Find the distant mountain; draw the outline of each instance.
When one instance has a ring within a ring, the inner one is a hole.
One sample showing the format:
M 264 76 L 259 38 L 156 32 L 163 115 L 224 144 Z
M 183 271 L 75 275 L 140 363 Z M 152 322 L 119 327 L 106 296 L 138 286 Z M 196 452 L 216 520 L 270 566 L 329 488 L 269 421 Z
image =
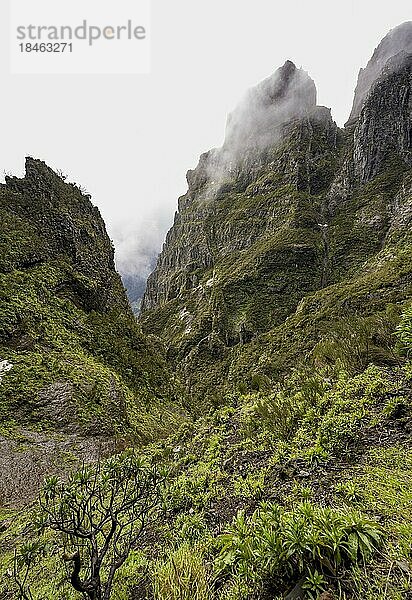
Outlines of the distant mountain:
M 147 278 L 138 274 L 131 275 L 129 274 L 122 274 L 122 281 L 126 291 L 128 299 L 132 308 L 134 315 L 139 316 L 142 299 L 145 291 L 146 286 Z M 154 256 L 153 263 L 153 268 L 154 268 L 156 260 Z

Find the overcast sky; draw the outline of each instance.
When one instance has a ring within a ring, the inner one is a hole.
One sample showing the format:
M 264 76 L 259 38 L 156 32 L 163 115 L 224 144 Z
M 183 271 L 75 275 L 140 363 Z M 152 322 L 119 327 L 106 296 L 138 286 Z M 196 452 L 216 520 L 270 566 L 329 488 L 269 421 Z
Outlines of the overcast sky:
M 360 0 L 354 1 L 326 0 L 153 0 L 151 32 L 152 46 L 152 66 L 150 75 L 40 76 L 10 75 L 7 56 L 7 2 L 1 0 L 0 12 L 1 44 L 1 124 L 0 171 L 22 175 L 25 154 L 44 159 L 51 167 L 61 169 L 92 193 L 92 201 L 100 208 L 116 247 L 118 265 L 121 271 L 142 272 L 148 269 L 148 256 L 160 250 L 165 233 L 172 223 L 178 196 L 186 191 L 185 171 L 195 166 L 201 153 L 222 143 L 227 113 L 232 110 L 246 89 L 269 75 L 288 59 L 306 70 L 315 81 L 318 91 L 318 103 L 331 107 L 336 122 L 341 126 L 348 117 L 359 68 L 365 65 L 379 41 L 392 27 L 412 18 L 411 0 Z

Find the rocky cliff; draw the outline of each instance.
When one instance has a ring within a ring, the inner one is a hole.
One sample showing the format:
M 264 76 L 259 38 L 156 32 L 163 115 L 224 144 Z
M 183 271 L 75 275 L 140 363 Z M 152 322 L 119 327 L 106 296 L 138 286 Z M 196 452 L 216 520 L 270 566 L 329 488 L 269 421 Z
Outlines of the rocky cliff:
M 391 30 L 383 39 L 375 50 L 366 67 L 361 69 L 359 73 L 357 85 L 355 91 L 353 104 L 350 116 L 347 125 L 354 123 L 359 116 L 366 97 L 383 70 L 388 68 L 388 62 L 393 57 L 401 53 L 412 53 L 412 39 L 411 35 L 412 27 L 412 22 L 408 21 Z
M 410 23 L 389 34 L 397 52 L 374 52 L 386 57 L 357 90 L 355 115 L 345 129 L 337 128 L 328 109 L 317 106 L 313 80 L 289 62 L 247 94 L 229 119 L 224 146 L 203 155 L 196 170 L 188 172 L 188 186 L 145 294 L 141 322 L 146 333 L 156 333 L 166 345 L 168 362 L 175 370 L 173 394 L 185 386 L 184 411 L 171 396 L 160 338 L 143 334 L 132 316 L 113 264 L 113 252 L 97 210 L 76 186 L 68 185 L 41 162 L 29 160 L 25 179 L 9 178 L 0 189 L 0 352 L 0 492 L 0 600 L 22 596 L 39 599 L 72 598 L 80 577 L 95 569 L 94 548 L 101 547 L 103 586 L 111 569 L 121 565 L 113 582 L 112 598 L 232 600 L 314 599 L 397 600 L 410 598 L 412 563 L 412 208 Z M 42 472 L 61 472 L 79 457 L 92 458 L 137 439 L 154 442 L 138 448 L 146 459 L 166 474 L 158 517 L 146 528 L 137 520 L 140 536 L 124 563 L 120 558 L 141 499 L 145 506 L 155 504 L 139 482 L 129 499 L 130 452 L 102 467 L 89 489 L 84 470 L 74 475 L 58 509 L 64 525 L 80 518 L 81 526 L 69 536 L 57 534 L 49 507 L 66 487 L 47 482 L 42 502 L 15 514 L 8 508 L 36 490 Z M 112 520 L 112 527 L 94 528 L 95 508 L 103 523 Z M 97 575 L 82 589 L 96 589 Z M 70 555 L 74 560 L 74 574 L 67 569 Z M 132 521 L 120 514 L 125 503 Z
M 143 335 L 132 314 L 119 276 L 114 268 L 114 250 L 98 210 L 76 184 L 68 184 L 41 161 L 27 158 L 24 178 L 7 177 L 5 185 L 0 185 L 0 402 L 1 427 L 0 491 L 4 501 L 19 499 L 23 487 L 27 497 L 34 490 L 45 471 L 61 466 L 75 456 L 91 457 L 112 449 L 116 438 L 144 434 L 138 420 L 144 417 L 146 404 L 168 396 L 168 378 L 159 346 L 153 344 Z
M 167 344 L 169 353 L 188 389 L 206 396 L 241 385 L 252 386 L 255 379 L 276 377 L 313 350 L 338 319 L 353 314 L 375 318 L 390 303 L 399 306 L 410 296 L 411 271 L 409 257 L 411 172 L 411 64 L 412 24 L 408 23 L 391 32 L 376 51 L 358 85 L 351 120 L 345 129 L 338 129 L 327 108 L 316 106 L 316 90 L 310 77 L 288 61 L 273 76 L 249 92 L 228 121 L 225 145 L 202 156 L 197 169 L 188 172 L 188 192 L 179 201 L 179 208 L 153 274 L 149 277 L 142 307 L 141 322 L 145 330 L 160 335 Z M 377 354 L 381 342 L 375 340 Z

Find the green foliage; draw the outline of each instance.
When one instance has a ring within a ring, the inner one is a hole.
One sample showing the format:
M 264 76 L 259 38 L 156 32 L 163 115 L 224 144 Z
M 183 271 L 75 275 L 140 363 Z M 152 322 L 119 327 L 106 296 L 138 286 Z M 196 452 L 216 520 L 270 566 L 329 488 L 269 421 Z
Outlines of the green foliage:
M 371 600 L 401 600 L 409 595 L 411 590 L 411 580 L 410 575 L 412 567 L 411 555 L 412 541 L 412 457 L 411 450 L 403 445 L 396 444 L 391 447 L 378 446 L 367 451 L 361 464 L 356 466 L 352 472 L 347 473 L 348 478 L 336 487 L 338 496 L 344 495 L 345 501 L 379 515 L 386 532 L 386 539 L 379 556 L 375 557 L 367 571 L 360 565 L 353 565 L 350 570 L 350 597 Z
M 288 511 L 277 505 L 263 505 L 248 519 L 243 512 L 239 512 L 228 531 L 217 539 L 219 554 L 215 562 L 218 575 L 230 575 L 260 585 L 269 580 L 280 581 L 292 575 L 296 577 L 309 569 L 306 581 L 306 588 L 311 594 L 323 589 L 326 574 L 336 574 L 341 565 L 368 561 L 382 541 L 382 531 L 378 524 L 357 512 L 351 511 L 342 512 L 326 508 L 318 507 L 306 502 Z
M 360 506 L 366 506 L 372 512 L 382 515 L 388 532 L 389 544 L 387 550 L 391 560 L 406 560 L 409 565 L 411 563 L 412 531 L 412 451 L 400 444 L 388 448 L 382 447 L 373 448 L 369 451 L 361 468 L 357 469 L 351 480 Z
M 215 469 L 212 462 L 202 461 L 197 464 L 178 476 L 172 483 L 167 492 L 167 503 L 175 508 L 194 509 L 201 509 L 208 505 L 211 498 L 215 497 L 220 489 L 223 494 L 223 489 L 219 485 L 219 479 L 222 477 L 220 471 Z
M 246 498 L 253 498 L 257 500 L 261 499 L 264 493 L 265 487 L 265 477 L 266 475 L 265 470 L 261 470 L 254 473 L 248 473 L 244 475 L 240 475 L 233 480 L 234 491 L 234 495 Z
M 330 386 L 330 380 L 313 370 L 309 372 L 302 369 L 295 369 L 282 384 L 277 386 L 277 391 L 270 393 L 264 393 L 257 396 L 250 396 L 250 401 L 243 407 L 242 422 L 246 436 L 253 437 L 263 427 L 267 430 L 279 441 L 286 441 L 291 439 L 304 415 L 310 411 L 322 400 Z
M 147 574 L 149 567 L 149 561 L 147 556 L 143 550 L 133 549 L 129 554 L 125 562 L 116 573 L 115 580 L 111 596 L 111 600 L 130 600 L 130 597 L 133 590 L 140 586 L 146 586 Z
M 40 540 L 30 540 L 23 543 L 18 551 L 15 551 L 14 562 L 14 570 L 13 574 L 18 590 L 18 600 L 33 600 L 33 596 L 30 589 L 29 578 L 31 570 L 45 557 L 47 550 L 45 544 Z
M 360 495 L 357 489 L 355 482 L 351 480 L 345 481 L 339 483 L 335 486 L 336 492 L 340 495 L 346 500 L 352 504 L 360 499 Z
M 382 530 L 378 524 L 360 513 L 353 511 L 342 511 L 316 506 L 306 502 L 289 511 L 277 505 L 264 505 L 247 518 L 243 512 L 239 512 L 227 532 L 217 539 L 219 554 L 215 564 L 219 576 L 230 575 L 260 584 L 269 579 L 279 579 L 304 573 L 308 567 L 321 570 L 325 574 L 335 574 L 342 565 L 368 561 L 382 542 Z M 312 571 L 311 584 L 323 585 L 323 581 Z
M 249 408 L 248 413 L 244 413 L 249 417 L 244 419 L 245 431 L 248 436 L 251 437 L 261 422 L 270 432 L 280 440 L 288 440 L 295 430 L 298 422 L 303 416 L 305 406 L 296 397 L 291 397 L 282 391 L 277 392 L 257 399 L 255 403 Z
M 212 594 L 211 575 L 206 565 L 200 549 L 187 543 L 180 546 L 177 550 L 171 552 L 167 558 L 156 563 L 152 574 L 152 583 L 155 600 L 212 600 Z
M 381 401 L 383 393 L 390 388 L 385 371 L 375 366 L 369 366 L 364 372 L 352 378 L 342 376 L 324 398 L 321 407 L 322 413 L 317 430 L 317 440 L 321 447 L 328 451 L 335 449 L 342 448 L 348 441 L 353 440 L 361 426 L 374 425 L 374 414 L 373 410 Z
M 342 448 L 355 439 L 357 433 L 362 428 L 371 427 L 382 421 L 403 402 L 396 378 L 388 378 L 386 368 L 371 365 L 361 373 L 351 376 L 342 370 L 337 376 L 330 374 L 328 370 L 314 368 L 309 372 L 299 369 L 293 371 L 274 392 L 243 396 L 244 403 L 241 409 L 241 420 L 242 430 L 246 438 L 251 440 L 258 438 L 265 444 L 269 442 L 279 451 L 282 443 L 286 443 L 288 457 L 303 455 L 309 457 L 314 453 L 323 456 Z M 387 394 L 391 400 L 384 399 Z
M 387 315 L 379 315 L 371 317 L 358 317 L 353 315 L 336 321 L 333 329 L 326 334 L 313 350 L 312 355 L 315 365 L 335 366 L 337 371 L 345 371 L 353 374 L 361 372 L 371 363 L 394 362 L 395 358 L 393 350 L 395 340 L 393 335 L 394 323 Z
M 412 305 L 403 314 L 401 320 L 396 330 L 398 341 L 398 347 L 400 352 L 404 355 L 408 357 L 412 357 Z
M 302 586 L 303 589 L 306 590 L 308 595 L 311 600 L 317 600 L 319 596 L 325 589 L 326 580 L 324 576 L 316 570 L 311 571 L 311 568 L 307 571 L 309 571 Z

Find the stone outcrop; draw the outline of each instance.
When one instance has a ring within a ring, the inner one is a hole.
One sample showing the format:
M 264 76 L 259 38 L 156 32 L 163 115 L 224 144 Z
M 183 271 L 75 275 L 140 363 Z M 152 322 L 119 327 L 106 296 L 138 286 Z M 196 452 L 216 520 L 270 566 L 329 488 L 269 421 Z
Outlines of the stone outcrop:
M 196 169 L 188 172 L 187 178 L 190 191 L 198 198 L 210 199 L 229 187 L 235 185 L 236 189 L 243 189 L 252 181 L 257 172 L 267 161 L 267 155 L 285 135 L 285 129 L 293 120 L 309 118 L 316 110 L 316 88 L 314 82 L 305 71 L 296 68 L 289 60 L 268 78 L 249 90 L 236 108 L 228 117 L 224 145 L 220 148 L 214 149 L 202 155 Z M 191 199 L 186 194 L 185 202 Z
M 159 334 L 168 345 L 169 355 L 190 390 L 206 394 L 220 386 L 224 388 L 269 361 L 273 369 L 283 369 L 289 350 L 284 346 L 285 330 L 299 312 L 305 299 L 320 294 L 318 309 L 338 288 L 354 290 L 366 264 L 390 248 L 392 223 L 408 218 L 407 198 L 411 160 L 411 24 L 407 23 L 389 34 L 375 52 L 358 85 L 350 123 L 344 130 L 337 128 L 328 109 L 316 105 L 316 91 L 312 80 L 289 61 L 271 77 L 250 91 L 229 119 L 224 146 L 202 156 L 196 170 L 188 172 L 188 191 L 180 200 L 173 227 L 168 233 L 155 270 L 149 278 L 142 306 L 141 322 L 145 331 Z M 367 310 L 367 304 L 346 297 L 335 301 L 344 302 L 345 310 Z M 308 351 L 320 334 L 320 328 L 311 341 L 302 342 Z M 406 227 L 398 236 L 404 243 L 408 233 Z M 265 348 L 273 343 L 270 360 Z
M 329 195 L 332 207 L 341 200 L 350 196 L 359 185 L 366 184 L 391 165 L 408 168 L 412 165 L 412 100 L 411 96 L 412 84 L 412 55 L 402 52 L 389 59 L 365 98 L 358 117 L 347 129 L 347 142 L 344 162 L 337 172 Z
M 1 259 L 5 270 L 27 268 L 63 256 L 75 266 L 77 274 L 84 277 L 94 285 L 86 289 L 83 285 L 79 276 L 76 283 L 61 282 L 58 293 L 65 294 L 64 285 L 85 310 L 106 310 L 118 306 L 127 311 L 127 301 L 114 265 L 114 249 L 106 231 L 105 225 L 99 211 L 90 201 L 90 197 L 74 184 L 68 184 L 43 162 L 29 157 L 26 161 L 25 177 L 21 178 L 6 176 L 6 185 L 0 185 L 0 192 L 3 198 L 3 205 L 10 208 L 16 216 L 30 224 L 31 232 L 20 249 L 10 248 Z
M 360 70 L 357 85 L 355 91 L 353 105 L 347 126 L 353 124 L 359 116 L 366 98 L 376 80 L 381 76 L 382 72 L 387 66 L 390 59 L 400 53 L 412 53 L 412 20 L 402 24 L 391 30 L 383 39 L 375 50 L 366 67 Z

